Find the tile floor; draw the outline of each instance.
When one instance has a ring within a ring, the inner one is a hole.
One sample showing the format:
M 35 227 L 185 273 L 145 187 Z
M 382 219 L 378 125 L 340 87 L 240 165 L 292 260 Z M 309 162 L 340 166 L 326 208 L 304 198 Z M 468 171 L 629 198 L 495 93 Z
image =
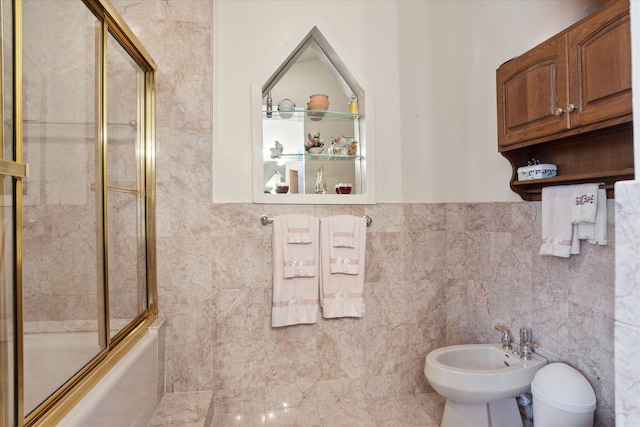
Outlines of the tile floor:
M 228 413 L 213 415 L 209 410 L 212 392 L 195 392 L 165 394 L 148 427 L 170 426 L 193 427 L 230 427 L 234 426 L 253 427 L 289 426 L 312 427 L 439 427 L 444 401 L 437 393 L 430 393 L 364 401 L 342 402 L 273 410 L 244 414 Z
M 209 413 L 210 406 L 212 398 L 212 392 L 207 392 L 173 393 L 168 393 L 164 395 L 149 424 L 148 427 L 170 426 L 173 427 L 209 427 L 204 423 L 210 422 L 211 415 Z

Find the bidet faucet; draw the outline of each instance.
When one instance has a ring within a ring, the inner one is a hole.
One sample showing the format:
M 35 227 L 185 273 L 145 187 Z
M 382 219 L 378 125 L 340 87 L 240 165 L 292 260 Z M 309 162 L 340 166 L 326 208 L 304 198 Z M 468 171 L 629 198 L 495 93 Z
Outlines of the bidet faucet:
M 533 348 L 538 348 L 538 344 L 532 341 L 532 332 L 531 328 L 521 327 L 520 332 L 519 355 L 521 359 L 528 360 L 532 359 Z
M 495 324 L 494 329 L 499 331 L 503 333 L 502 340 L 501 338 L 502 344 L 502 348 L 506 350 L 512 350 L 512 346 L 513 338 L 510 330 L 504 326 L 500 325 L 496 325 Z

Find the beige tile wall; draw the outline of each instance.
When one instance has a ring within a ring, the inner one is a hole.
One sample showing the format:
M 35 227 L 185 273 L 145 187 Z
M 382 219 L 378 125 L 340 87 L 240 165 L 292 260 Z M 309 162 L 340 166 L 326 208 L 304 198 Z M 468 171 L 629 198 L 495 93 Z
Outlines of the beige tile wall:
M 169 391 L 214 390 L 216 412 L 265 410 L 282 401 L 296 406 L 360 397 L 375 398 L 429 391 L 423 373 L 424 357 L 430 350 L 447 344 L 499 341 L 494 323 L 507 324 L 517 336 L 519 326 L 531 326 L 542 353 L 552 361 L 566 361 L 585 374 L 598 393 L 598 421 L 609 426 L 613 419 L 613 205 L 609 201 L 610 247 L 596 247 L 583 243 L 582 254 L 568 260 L 537 256 L 540 239 L 540 203 L 463 204 L 393 204 L 364 207 L 281 207 L 240 204 L 210 206 L 210 224 L 189 239 L 166 237 L 160 242 L 160 310 L 168 320 L 167 367 Z M 320 320 L 317 324 L 270 328 L 271 269 L 270 250 L 271 226 L 262 226 L 257 218 L 263 213 L 299 212 L 322 216 L 341 211 L 372 216 L 374 223 L 368 230 L 365 302 L 368 310 L 365 318 Z

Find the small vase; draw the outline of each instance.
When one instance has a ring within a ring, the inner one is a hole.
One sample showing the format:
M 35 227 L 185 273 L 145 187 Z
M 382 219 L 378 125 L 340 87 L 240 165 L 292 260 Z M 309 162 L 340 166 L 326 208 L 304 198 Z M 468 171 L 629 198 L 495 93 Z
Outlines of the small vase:
M 318 194 L 326 194 L 327 192 L 327 185 L 323 172 L 324 166 L 322 165 L 321 164 L 317 171 L 316 188 L 315 193 Z

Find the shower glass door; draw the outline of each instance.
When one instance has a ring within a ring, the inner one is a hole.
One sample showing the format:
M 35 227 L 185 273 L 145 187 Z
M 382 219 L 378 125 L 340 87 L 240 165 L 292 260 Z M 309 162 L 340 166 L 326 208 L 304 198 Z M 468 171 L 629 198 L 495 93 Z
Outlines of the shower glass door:
M 107 199 L 108 237 L 108 269 L 110 336 L 113 337 L 147 308 L 146 245 L 144 184 L 145 180 L 144 148 L 143 141 L 144 117 L 141 106 L 144 102 L 144 72 L 111 34 L 107 36 L 107 115 L 109 119 L 107 126 Z
M 2 42 L 0 58 L 0 217 L 0 425 L 8 427 L 15 417 L 15 409 L 16 398 L 13 385 L 15 381 L 15 358 L 16 342 L 14 333 L 15 321 L 15 308 L 13 304 L 15 295 L 14 282 L 15 212 L 13 199 L 15 188 L 14 173 L 10 171 L 15 164 L 15 151 L 13 147 L 13 100 L 12 96 L 13 82 L 12 74 L 5 71 L 13 69 L 12 22 L 12 2 L 2 0 L 0 4 L 0 15 L 1 33 L 0 38 Z
M 108 0 L 0 0 L 0 426 L 15 427 L 56 425 L 67 413 L 145 332 L 157 317 L 155 237 L 155 63 Z
M 14 221 L 12 200 L 13 196 L 13 180 L 11 176 L 0 174 L 0 310 L 0 373 L 4 374 L 0 376 L 0 425 L 5 426 L 14 418 L 13 409 L 15 401 L 15 397 L 11 386 L 15 379 L 13 375 L 15 368 L 14 361 L 15 341 L 13 331 L 14 325 L 13 321 L 14 309 L 12 305 L 14 291 L 13 286 L 13 254 L 14 240 L 13 225 Z
M 101 152 L 97 143 L 100 75 L 97 71 L 101 53 L 100 45 L 96 42 L 101 26 L 100 22 L 82 1 L 22 1 L 22 71 L 23 85 L 22 96 L 23 156 L 31 171 L 23 186 L 23 263 L 24 415 L 28 414 L 64 384 L 107 346 L 101 328 L 105 321 L 103 298 L 104 287 L 103 254 Z

